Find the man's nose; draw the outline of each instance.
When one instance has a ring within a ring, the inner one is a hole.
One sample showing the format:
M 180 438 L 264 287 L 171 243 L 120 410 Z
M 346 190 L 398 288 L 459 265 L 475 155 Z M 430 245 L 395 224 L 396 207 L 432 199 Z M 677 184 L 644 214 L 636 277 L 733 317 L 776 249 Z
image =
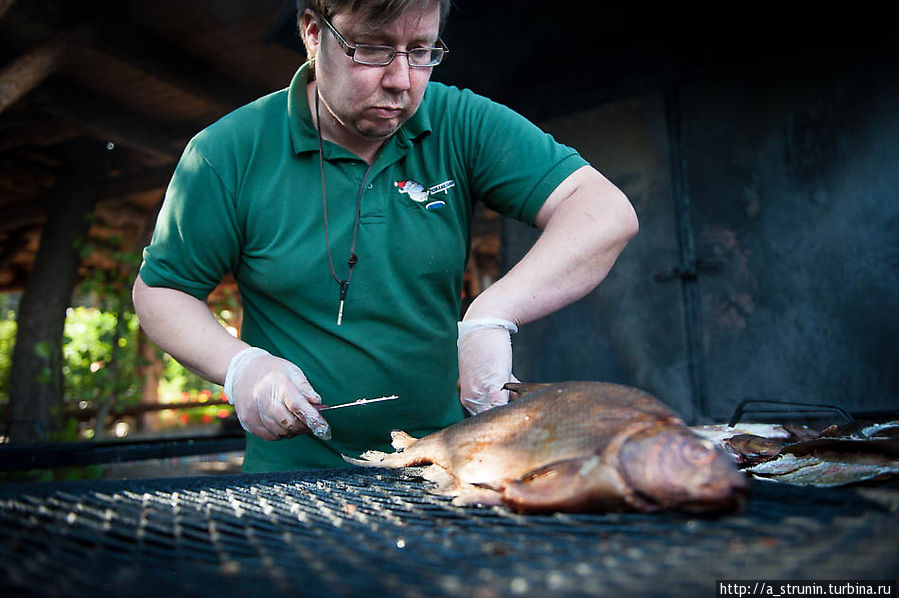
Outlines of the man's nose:
M 400 91 L 407 91 L 411 86 L 411 68 L 408 62 L 408 58 L 405 53 L 397 52 L 392 62 L 384 68 L 385 70 L 382 81 L 382 85 L 387 88 Z

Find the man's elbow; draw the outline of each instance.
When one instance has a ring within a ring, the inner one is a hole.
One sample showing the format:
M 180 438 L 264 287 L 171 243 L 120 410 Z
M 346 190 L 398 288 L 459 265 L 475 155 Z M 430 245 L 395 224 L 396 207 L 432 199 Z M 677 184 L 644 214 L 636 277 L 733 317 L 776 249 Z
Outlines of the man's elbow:
M 596 170 L 585 170 L 588 183 L 583 188 L 589 190 L 592 197 L 591 202 L 593 215 L 599 220 L 609 224 L 607 230 L 612 229 L 613 235 L 623 248 L 639 232 L 639 219 L 631 202 L 622 190 Z
M 622 247 L 626 245 L 636 236 L 639 231 L 639 219 L 633 206 L 629 200 L 623 192 L 616 188 L 614 201 L 608 202 L 615 207 L 612 210 L 615 223 L 614 230 Z
M 639 231 L 639 219 L 633 206 L 624 194 L 622 192 L 622 196 L 625 203 L 621 220 L 622 234 L 626 242 L 628 242 L 636 236 Z
M 135 279 L 132 289 L 131 295 L 133 304 L 135 309 L 135 312 L 139 318 L 143 307 L 143 300 L 148 287 L 139 274 L 138 274 Z
M 156 318 L 159 314 L 168 311 L 170 305 L 164 288 L 160 287 L 150 287 L 138 274 L 132 287 L 132 303 L 140 324 L 146 331 L 146 323 Z

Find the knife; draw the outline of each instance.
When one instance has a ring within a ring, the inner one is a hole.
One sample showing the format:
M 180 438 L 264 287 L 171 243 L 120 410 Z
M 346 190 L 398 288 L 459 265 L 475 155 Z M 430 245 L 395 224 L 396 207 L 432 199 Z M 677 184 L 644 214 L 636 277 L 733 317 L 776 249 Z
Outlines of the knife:
M 361 406 L 374 403 L 399 399 L 397 395 L 391 395 L 375 398 L 364 398 L 348 403 L 325 407 L 317 410 L 320 412 L 328 410 L 350 407 Z

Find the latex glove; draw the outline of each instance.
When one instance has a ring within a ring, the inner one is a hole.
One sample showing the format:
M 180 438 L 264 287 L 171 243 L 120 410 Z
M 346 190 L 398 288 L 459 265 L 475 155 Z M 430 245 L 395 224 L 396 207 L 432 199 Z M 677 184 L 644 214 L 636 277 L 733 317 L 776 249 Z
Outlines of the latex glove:
M 309 432 L 322 439 L 330 439 L 330 427 L 314 406 L 322 403 L 321 397 L 314 390 L 299 367 L 284 359 L 273 356 L 263 349 L 251 347 L 240 352 L 233 357 L 226 373 L 224 391 L 229 402 L 235 405 L 235 410 L 242 427 L 248 432 L 266 440 L 273 440 L 290 437 Z
M 496 318 L 477 318 L 458 322 L 459 333 L 457 345 L 460 380 L 460 399 L 463 406 L 472 416 L 494 407 L 508 403 L 509 392 L 501 388 L 508 382 L 517 380 L 512 374 L 512 360 L 511 333 L 518 331 L 517 325 L 509 321 Z

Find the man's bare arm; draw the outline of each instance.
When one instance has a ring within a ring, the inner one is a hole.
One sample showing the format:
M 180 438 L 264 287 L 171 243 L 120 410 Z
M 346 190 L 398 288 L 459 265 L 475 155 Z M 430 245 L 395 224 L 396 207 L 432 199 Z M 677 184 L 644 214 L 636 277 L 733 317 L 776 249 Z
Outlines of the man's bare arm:
M 214 317 L 204 302 L 178 290 L 161 287 L 149 287 L 139 275 L 132 290 L 133 301 L 142 327 L 155 343 L 190 370 L 213 382 L 225 385 L 229 401 L 233 402 L 239 421 L 248 432 L 267 440 L 290 437 L 310 431 L 324 440 L 330 438 L 330 428 L 314 406 L 321 405 L 321 399 L 298 366 L 259 348 L 252 347 L 228 333 Z
M 484 317 L 502 318 L 520 325 L 539 319 L 585 296 L 605 278 L 623 249 L 638 230 L 638 221 L 632 206 L 623 193 L 594 168 L 585 166 L 571 174 L 551 194 L 537 215 L 535 223 L 543 232 L 529 252 L 503 277 L 489 287 L 475 299 L 465 315 L 465 319 Z
M 224 384 L 227 368 L 233 356 L 250 346 L 228 333 L 214 317 L 206 303 L 178 290 L 162 287 L 150 287 L 138 276 L 133 287 L 132 298 L 142 328 L 159 347 L 171 355 L 184 366 L 206 379 L 219 384 Z

